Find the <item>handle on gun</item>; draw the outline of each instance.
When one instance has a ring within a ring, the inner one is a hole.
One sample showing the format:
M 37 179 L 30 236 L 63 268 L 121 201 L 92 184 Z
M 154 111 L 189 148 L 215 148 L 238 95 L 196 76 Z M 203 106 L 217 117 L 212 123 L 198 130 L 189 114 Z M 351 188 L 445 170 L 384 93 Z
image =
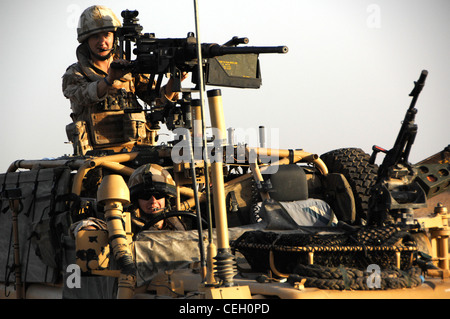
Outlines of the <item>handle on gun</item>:
M 241 44 L 247 44 L 249 43 L 249 39 L 246 37 L 240 38 L 236 36 L 235 35 L 232 39 L 222 45 L 225 46 L 235 46 Z
M 111 61 L 110 67 L 114 69 L 127 70 L 132 70 L 134 68 L 135 64 L 134 62 L 126 63 L 128 64 L 122 64 L 118 62 L 114 61 L 112 63 Z

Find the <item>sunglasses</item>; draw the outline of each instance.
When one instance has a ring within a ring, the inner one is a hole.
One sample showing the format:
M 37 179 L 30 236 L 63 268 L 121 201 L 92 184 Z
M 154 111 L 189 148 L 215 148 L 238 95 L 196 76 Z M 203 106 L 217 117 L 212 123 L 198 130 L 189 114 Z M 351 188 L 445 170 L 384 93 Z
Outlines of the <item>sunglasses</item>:
M 138 196 L 137 198 L 140 199 L 144 200 L 148 200 L 152 198 L 153 196 L 156 200 L 160 200 L 160 199 L 165 197 L 165 194 L 157 192 L 141 192 Z

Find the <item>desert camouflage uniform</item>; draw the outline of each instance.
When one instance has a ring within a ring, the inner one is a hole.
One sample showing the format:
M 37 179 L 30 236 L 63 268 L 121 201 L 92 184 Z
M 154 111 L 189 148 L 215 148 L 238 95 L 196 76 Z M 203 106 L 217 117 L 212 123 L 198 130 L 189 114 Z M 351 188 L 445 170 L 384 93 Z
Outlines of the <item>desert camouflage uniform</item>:
M 147 93 L 148 77 L 144 75 L 139 76 L 139 78 L 133 78 L 130 74 L 126 74 L 122 79 L 114 81 L 113 86 L 109 87 L 107 93 L 103 96 L 97 96 L 97 84 L 107 76 L 105 72 L 97 68 L 90 59 L 88 49 L 86 44 L 82 44 L 77 49 L 77 54 L 78 62 L 73 64 L 68 68 L 63 76 L 63 93 L 66 98 L 70 99 L 72 112 L 71 115 L 74 121 L 79 120 L 90 120 L 89 115 L 98 109 L 103 107 L 103 103 L 110 97 L 115 98 L 118 94 L 125 96 L 124 92 L 135 94 L 144 101 L 148 102 L 149 97 Z M 123 104 L 122 108 L 138 108 L 136 99 L 128 98 Z M 157 99 L 157 104 L 163 104 L 169 100 L 163 94 L 163 98 Z M 108 105 L 105 109 L 117 109 L 121 106 Z
M 62 88 L 64 96 L 70 100 L 72 112 L 71 117 L 73 122 L 66 127 L 68 138 L 74 145 L 74 154 L 85 154 L 87 150 L 136 141 L 152 145 L 155 132 L 151 133 L 150 126 L 146 121 L 142 107 L 138 102 L 136 95 L 145 102 L 149 102 L 149 95 L 147 89 L 150 77 L 143 75 L 133 77 L 129 73 L 119 80 L 115 80 L 112 86 L 108 87 L 107 93 L 103 96 L 97 96 L 97 85 L 107 76 L 105 72 L 96 67 L 90 57 L 87 39 L 94 33 L 104 31 L 116 31 L 121 23 L 110 9 L 100 6 L 93 6 L 85 10 L 81 16 L 78 30 L 78 40 L 80 44 L 76 52 L 78 62 L 69 66 L 62 78 Z M 161 87 L 160 97 L 155 100 L 157 105 L 165 104 L 168 100 L 161 92 L 165 92 L 165 87 Z

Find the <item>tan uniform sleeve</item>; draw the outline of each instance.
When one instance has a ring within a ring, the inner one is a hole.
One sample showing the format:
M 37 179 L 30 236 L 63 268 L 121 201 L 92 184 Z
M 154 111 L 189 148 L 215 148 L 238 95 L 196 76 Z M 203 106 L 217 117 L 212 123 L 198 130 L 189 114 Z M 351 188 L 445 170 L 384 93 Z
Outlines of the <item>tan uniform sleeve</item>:
M 90 105 L 102 101 L 106 96 L 100 97 L 97 96 L 97 89 L 98 81 L 88 82 L 80 72 L 76 70 L 75 65 L 71 65 L 66 71 L 62 78 L 62 85 L 63 93 L 66 98 L 70 99 L 72 111 L 76 114 L 80 114 L 83 110 L 86 105 Z
M 145 75 L 138 75 L 135 80 L 136 80 L 136 94 L 144 101 L 148 103 L 149 103 L 150 99 L 147 89 L 147 87 L 149 84 L 149 76 Z M 155 100 L 157 106 L 165 104 L 168 102 L 173 102 L 177 100 L 178 99 L 178 95 L 175 96 L 174 100 L 169 100 L 165 94 L 165 86 L 162 86 L 160 90 L 159 95 Z M 154 87 L 156 83 L 153 83 Z

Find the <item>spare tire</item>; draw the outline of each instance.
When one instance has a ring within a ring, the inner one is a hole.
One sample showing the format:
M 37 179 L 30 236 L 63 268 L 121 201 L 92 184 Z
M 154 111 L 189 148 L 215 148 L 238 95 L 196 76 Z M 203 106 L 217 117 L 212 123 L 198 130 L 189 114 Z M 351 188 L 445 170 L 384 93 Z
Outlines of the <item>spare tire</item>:
M 344 175 L 350 185 L 354 195 L 356 212 L 356 224 L 366 225 L 368 212 L 368 205 L 371 187 L 376 183 L 378 169 L 378 165 L 369 163 L 370 154 L 365 153 L 361 148 L 341 148 L 322 154 L 320 157 L 327 166 L 330 173 L 339 173 Z

